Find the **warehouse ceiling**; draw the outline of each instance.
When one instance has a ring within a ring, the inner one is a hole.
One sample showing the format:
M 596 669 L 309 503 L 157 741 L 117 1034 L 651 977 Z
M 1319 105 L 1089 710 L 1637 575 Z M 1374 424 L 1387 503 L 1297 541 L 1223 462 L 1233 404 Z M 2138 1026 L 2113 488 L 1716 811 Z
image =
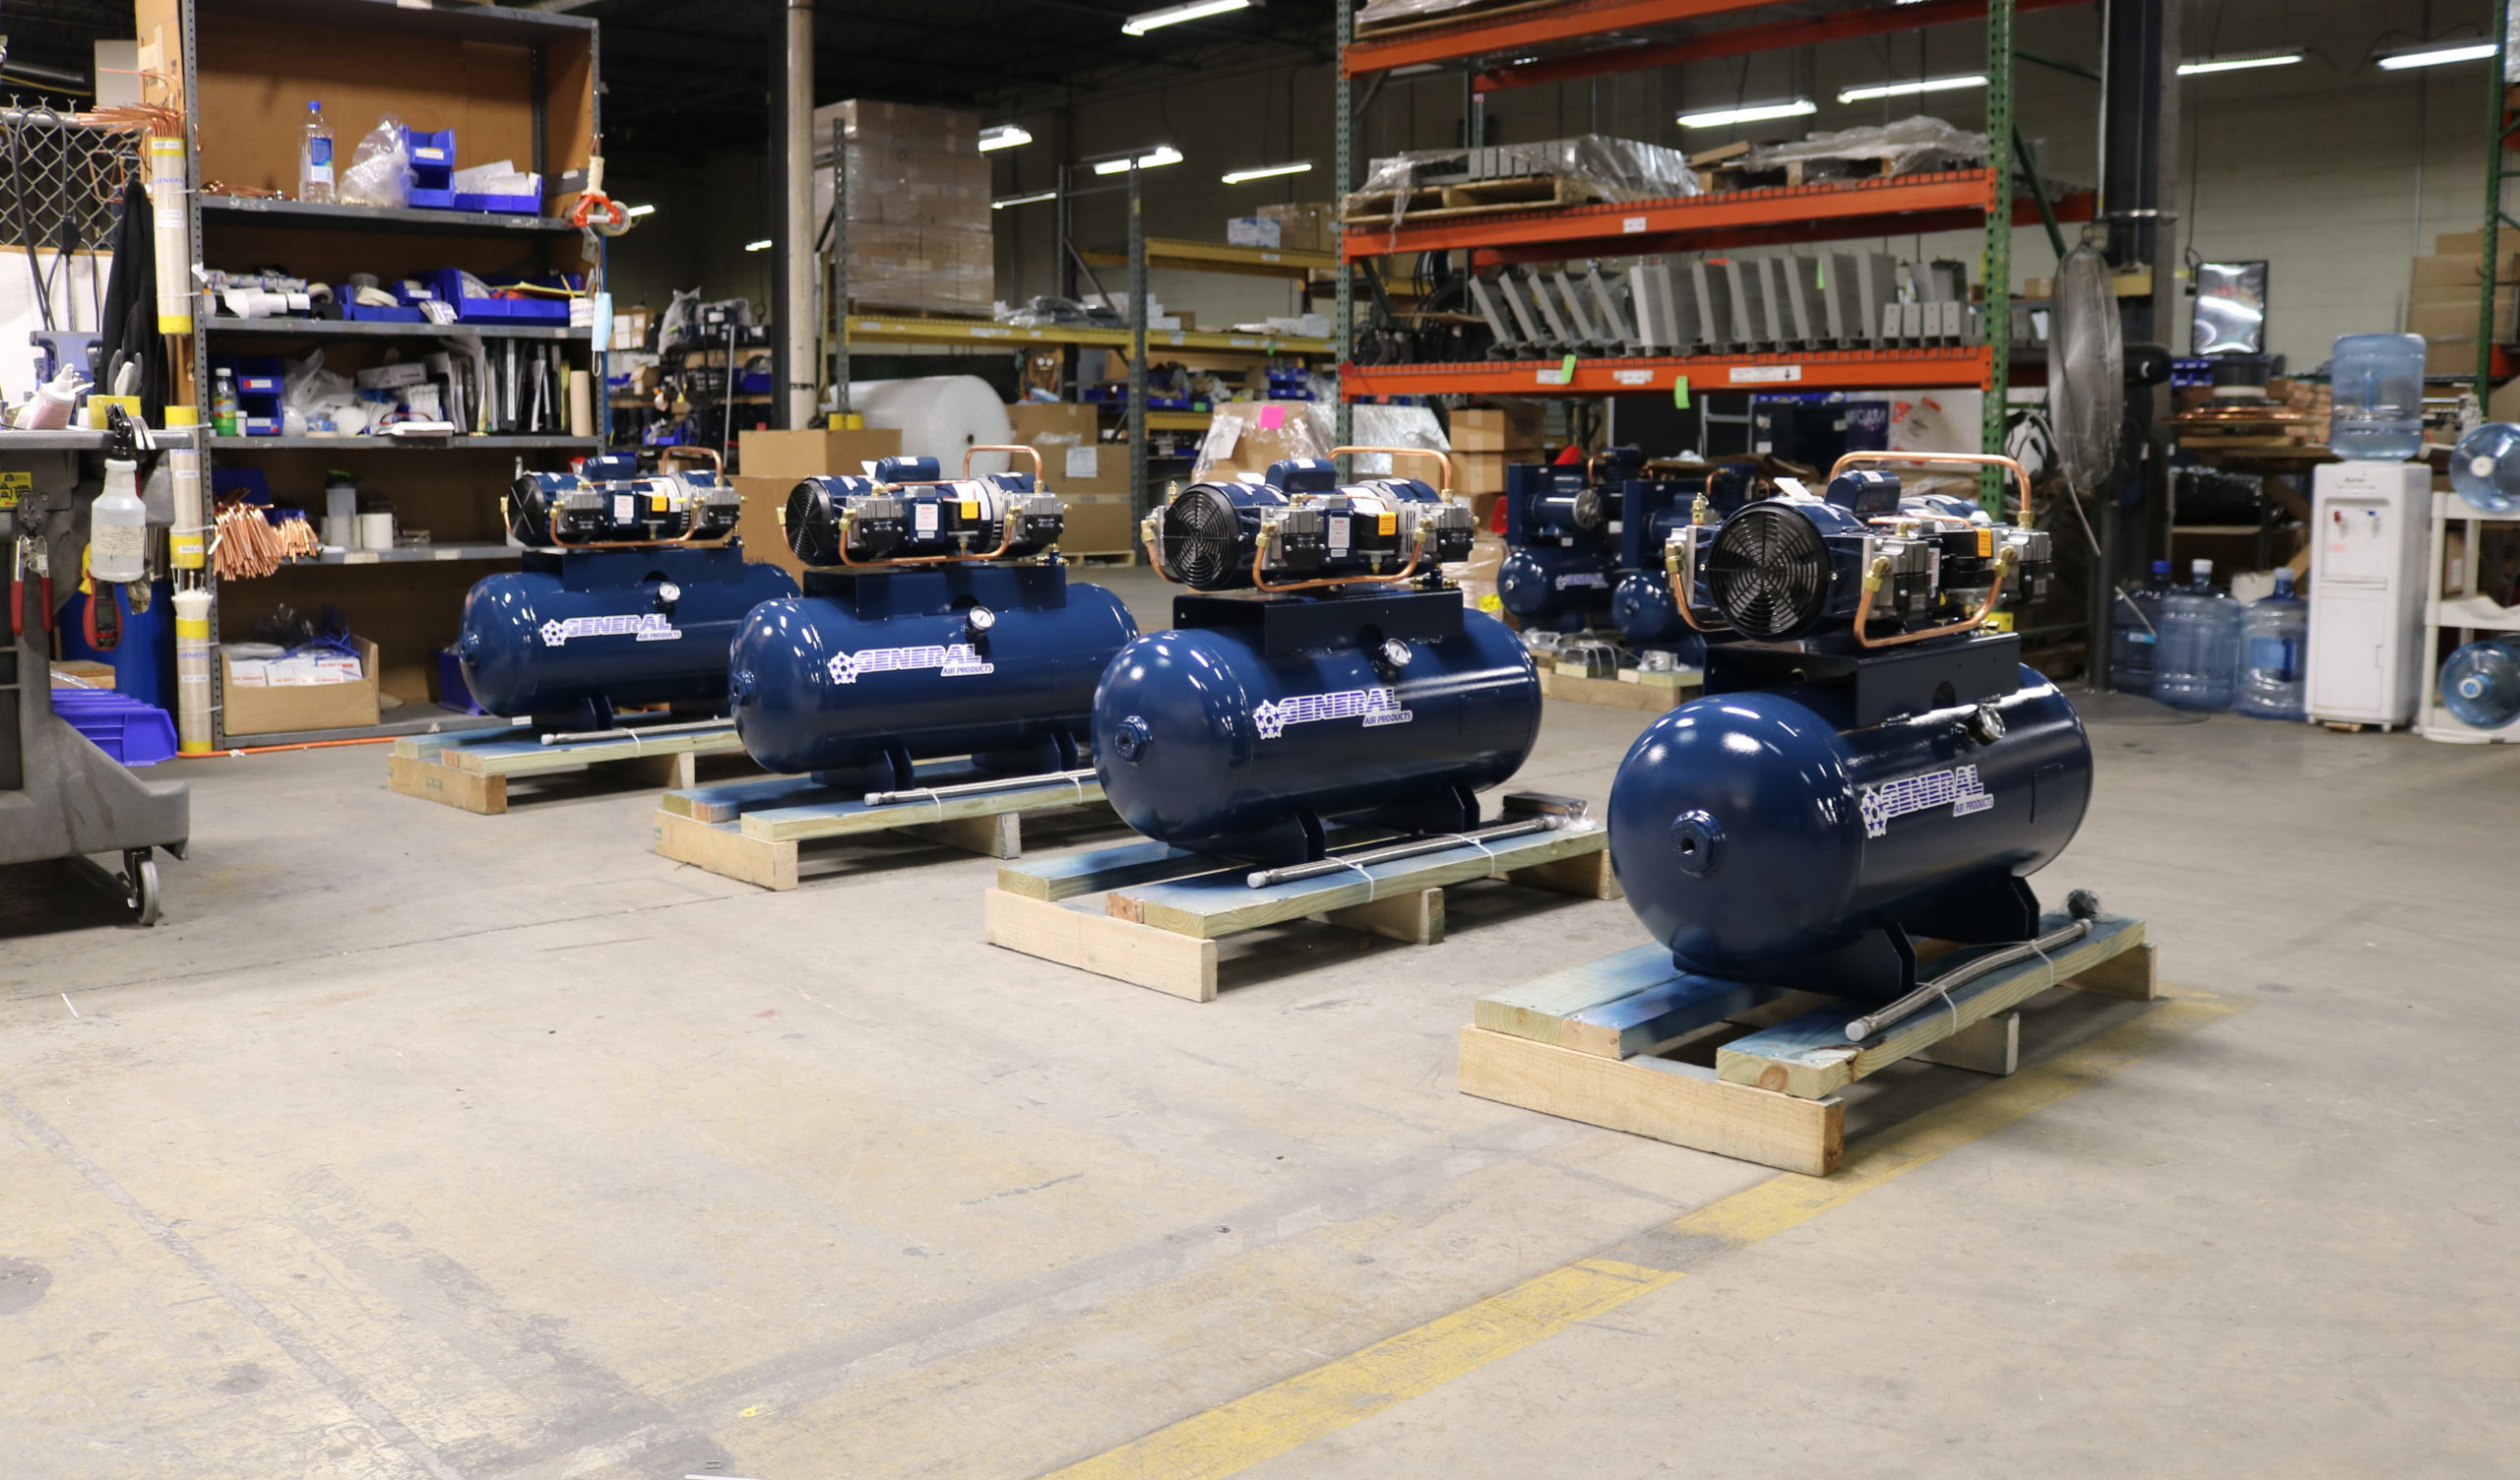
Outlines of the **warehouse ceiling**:
M 820 103 L 854 97 L 976 106 L 986 110 L 1052 107 L 1080 92 L 1183 81 L 1217 69 L 1327 64 L 1332 56 L 1332 0 L 1273 0 L 1243 11 L 1162 28 L 1140 37 L 1122 34 L 1123 20 L 1163 0 L 816 0 L 816 93 Z M 539 0 L 535 8 L 567 10 L 601 22 L 607 154 L 650 159 L 712 151 L 764 149 L 769 133 L 774 45 L 785 31 L 782 6 L 774 0 Z M 130 0 L 0 0 L 0 28 L 15 62 L 87 74 L 93 40 L 131 33 Z M 13 73 L 0 92 L 45 92 L 25 75 Z

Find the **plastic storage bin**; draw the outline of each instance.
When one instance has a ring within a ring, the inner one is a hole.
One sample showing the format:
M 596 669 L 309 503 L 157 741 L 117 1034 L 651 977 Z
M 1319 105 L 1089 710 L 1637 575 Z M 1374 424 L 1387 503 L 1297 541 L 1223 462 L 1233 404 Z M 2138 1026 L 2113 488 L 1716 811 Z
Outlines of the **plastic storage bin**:
M 173 721 L 166 711 L 111 690 L 55 687 L 50 694 L 55 713 L 124 767 L 138 768 L 157 764 L 175 756 L 177 743 Z
M 456 154 L 456 136 L 454 130 L 420 131 L 406 127 L 404 131 L 410 154 L 412 182 L 409 200 L 412 209 L 452 209 L 458 200 L 452 184 Z
M 2335 340 L 2331 370 L 2331 450 L 2346 460 L 2403 462 L 2422 452 L 2422 405 L 2426 341 L 2420 335 L 2347 335 Z

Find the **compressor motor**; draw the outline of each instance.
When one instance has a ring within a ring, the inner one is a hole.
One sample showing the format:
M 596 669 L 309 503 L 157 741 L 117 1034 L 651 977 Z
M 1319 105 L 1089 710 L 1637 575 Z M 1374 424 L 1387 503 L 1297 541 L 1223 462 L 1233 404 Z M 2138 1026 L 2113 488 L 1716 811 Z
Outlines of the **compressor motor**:
M 2050 565 L 2047 533 L 2028 526 L 2029 483 L 2016 464 L 2025 524 L 1999 524 L 1965 501 L 1903 498 L 1895 474 L 1860 465 L 1906 455 L 1849 454 L 1824 498 L 1787 497 L 1749 503 L 1720 522 L 1672 531 L 1667 545 L 1668 583 L 1688 625 L 1729 639 L 1706 649 L 1706 695 L 1661 716 L 1641 735 L 1618 769 L 1609 803 L 1610 855 L 1631 906 L 1683 971 L 1886 1004 L 1918 989 L 1917 938 L 1972 944 L 2017 943 L 2040 937 L 2040 905 L 2026 878 L 2054 858 L 2075 834 L 2089 800 L 2091 752 L 2078 715 L 2053 684 L 2020 662 L 2020 638 L 1991 625 L 2044 592 Z
M 1515 636 L 1495 619 L 1467 609 L 1438 567 L 1467 555 L 1474 535 L 1469 510 L 1419 479 L 1396 477 L 1339 484 L 1334 459 L 1354 453 L 1443 458 L 1420 450 L 1342 447 L 1327 460 L 1283 460 L 1258 478 L 1194 482 L 1148 517 L 1140 533 L 1159 574 L 1195 591 L 1175 598 L 1172 630 L 1139 637 L 1115 657 L 1094 697 L 1097 770 L 1112 807 L 1139 832 L 1179 847 L 1269 864 L 1324 859 L 1342 820 L 1380 830 L 1454 834 L 1480 826 L 1479 790 L 1509 778 L 1536 741 L 1541 712 L 1539 676 Z
M 1065 528 L 1062 502 L 1040 486 L 1038 449 L 1015 446 L 971 448 L 961 477 L 947 479 L 931 457 L 886 458 L 866 476 L 814 476 L 795 484 L 784 512 L 790 548 L 809 566 L 800 594 L 752 611 L 732 645 L 734 719 L 747 752 L 767 769 L 865 783 L 870 795 L 887 795 L 936 779 L 919 765 L 969 757 L 971 777 L 955 776 L 959 788 L 1013 788 L 1052 776 L 1079 780 L 1088 775 L 1088 712 L 1102 668 L 1138 629 L 1124 603 L 1102 586 L 1071 582 L 1055 547 Z M 1033 471 L 971 476 L 970 458 L 985 451 L 1030 456 Z
M 542 730 L 577 733 L 608 731 L 624 707 L 665 705 L 682 720 L 714 718 L 724 713 L 727 685 L 725 650 L 737 623 L 754 604 L 794 592 L 794 582 L 777 567 L 746 561 L 735 534 L 741 496 L 715 470 L 642 472 L 635 452 L 587 458 L 577 471 L 522 473 L 505 499 L 507 528 L 526 549 L 518 572 L 496 574 L 474 585 L 465 601 L 456 652 L 471 695 L 489 713 L 528 717 Z

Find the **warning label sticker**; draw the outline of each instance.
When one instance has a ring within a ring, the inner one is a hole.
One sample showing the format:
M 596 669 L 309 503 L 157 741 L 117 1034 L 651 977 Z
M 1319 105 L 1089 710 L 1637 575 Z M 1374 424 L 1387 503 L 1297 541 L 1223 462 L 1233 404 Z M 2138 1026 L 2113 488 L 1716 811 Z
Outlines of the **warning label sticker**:
M 1955 818 L 1990 810 L 1994 799 L 1984 790 L 1975 764 L 1922 773 L 1874 786 L 1862 787 L 1858 806 L 1868 837 L 1884 836 L 1889 822 L 1898 817 L 1949 806 Z

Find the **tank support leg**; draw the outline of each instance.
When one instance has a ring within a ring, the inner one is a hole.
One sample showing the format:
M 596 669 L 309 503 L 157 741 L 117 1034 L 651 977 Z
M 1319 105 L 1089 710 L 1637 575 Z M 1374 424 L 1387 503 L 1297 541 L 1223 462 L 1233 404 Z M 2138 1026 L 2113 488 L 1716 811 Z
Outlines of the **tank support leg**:
M 2006 944 L 2038 937 L 2041 912 L 2037 895 L 2027 881 L 2008 874 L 1978 882 L 1960 892 L 1946 895 L 1924 909 L 1910 914 L 1902 923 L 1915 936 L 1965 944 Z

